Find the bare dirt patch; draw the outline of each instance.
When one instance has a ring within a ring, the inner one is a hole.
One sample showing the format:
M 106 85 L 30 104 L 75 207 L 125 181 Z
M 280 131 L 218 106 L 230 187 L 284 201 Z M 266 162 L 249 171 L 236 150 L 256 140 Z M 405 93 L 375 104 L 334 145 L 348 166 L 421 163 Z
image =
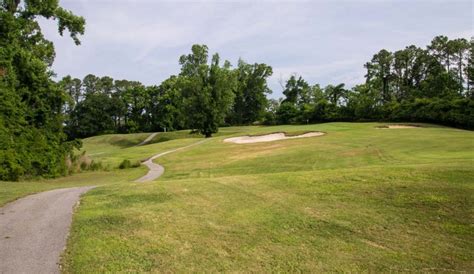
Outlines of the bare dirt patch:
M 292 136 L 288 136 L 284 133 L 282 132 L 278 132 L 280 133 L 273 133 L 264 135 L 254 136 L 242 136 L 224 139 L 224 142 L 227 142 L 239 144 L 243 144 L 263 142 L 268 142 L 280 140 L 291 139 L 301 138 L 316 137 L 321 136 L 326 134 L 323 132 L 310 132 L 299 135 Z

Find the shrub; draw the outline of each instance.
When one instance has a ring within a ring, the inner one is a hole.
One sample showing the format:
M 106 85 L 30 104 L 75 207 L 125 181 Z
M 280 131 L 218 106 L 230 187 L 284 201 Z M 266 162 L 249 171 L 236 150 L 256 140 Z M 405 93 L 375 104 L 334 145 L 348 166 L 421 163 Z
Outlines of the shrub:
M 101 162 L 96 162 L 92 161 L 89 166 L 89 170 L 90 170 L 94 171 L 103 169 L 102 164 Z
M 122 161 L 119 166 L 119 169 L 122 169 L 135 168 L 140 166 L 140 162 L 138 161 L 137 161 L 133 163 L 130 160 L 126 159 Z
M 126 159 L 122 161 L 119 166 L 119 169 L 126 169 L 131 167 L 131 163 L 130 160 Z

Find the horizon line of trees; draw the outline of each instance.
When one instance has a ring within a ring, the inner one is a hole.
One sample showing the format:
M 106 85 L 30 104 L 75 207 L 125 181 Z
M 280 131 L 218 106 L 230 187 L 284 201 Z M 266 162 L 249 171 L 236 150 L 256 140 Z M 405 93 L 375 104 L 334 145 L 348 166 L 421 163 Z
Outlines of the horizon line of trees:
M 383 49 L 376 53 L 371 60 L 364 65 L 367 71 L 365 83 L 357 85 L 351 89 L 346 89 L 344 84 L 332 85 L 322 88 L 317 84 L 311 86 L 301 77 L 293 76 L 287 81 L 283 93 L 286 98 L 278 100 L 272 100 L 264 121 L 267 124 L 302 123 L 309 123 L 335 121 L 383 121 L 428 122 L 469 129 L 474 129 L 474 41 L 472 37 L 470 41 L 463 38 L 451 40 L 444 36 L 436 36 L 425 49 L 412 45 L 408 46 L 404 49 L 393 52 Z
M 167 131 L 190 129 L 209 137 L 218 130 L 219 126 L 259 124 L 271 125 L 280 124 L 295 124 L 338 121 L 390 121 L 429 122 L 470 129 L 474 128 L 474 43 L 463 38 L 450 40 L 445 36 L 436 36 L 425 49 L 410 45 L 404 49 L 393 52 L 382 49 L 364 66 L 367 70 L 365 82 L 350 89 L 346 88 L 344 83 L 322 87 L 318 84 L 311 85 L 298 75 L 292 75 L 282 86 L 284 98 L 268 100 L 267 95 L 272 93 L 267 84 L 267 80 L 272 74 L 272 67 L 260 63 L 249 64 L 240 59 L 234 69 L 227 60 L 221 66 L 219 55 L 215 53 L 209 61 L 208 47 L 204 45 L 192 45 L 191 54 L 180 56 L 181 72 L 166 79 L 159 85 L 145 86 L 138 81 L 115 80 L 108 76 L 100 77 L 90 74 L 81 80 L 67 75 L 59 83 L 70 97 L 63 109 L 67 117 L 65 130 L 70 139 L 80 138 L 107 133 L 125 133 L 153 131 Z
M 290 124 L 335 121 L 403 121 L 436 123 L 470 129 L 474 129 L 474 40 L 449 39 L 445 36 L 436 36 L 426 48 L 412 46 L 393 52 L 381 49 L 366 65 L 366 82 L 349 89 L 343 83 L 324 87 L 306 82 L 302 77 L 293 74 L 283 86 L 284 99 L 276 100 L 266 98 L 271 93 L 266 80 L 273 74 L 270 65 L 258 63 L 249 64 L 240 59 L 234 68 L 229 61 L 221 62 L 218 53 L 210 56 L 206 45 L 193 45 L 190 53 L 179 57 L 181 68 L 179 74 L 171 76 L 159 85 L 145 86 L 139 82 L 87 75 L 83 80 L 66 77 L 58 83 L 52 80 L 54 73 L 51 68 L 55 57 L 54 44 L 43 37 L 38 17 L 57 21 L 60 35 L 66 30 L 76 45 L 81 44 L 78 37 L 84 33 L 85 19 L 64 9 L 54 0 L 22 0 L 0 1 L 0 180 L 15 180 L 26 177 L 54 177 L 68 174 L 74 149 L 81 146 L 80 138 L 104 133 L 154 131 L 189 129 L 209 137 L 218 130 L 219 126 L 254 124 Z
M 181 71 L 179 75 L 172 75 L 159 85 L 146 86 L 137 81 L 115 80 L 108 76 L 100 77 L 90 74 L 85 76 L 82 80 L 68 76 L 64 77 L 59 83 L 69 96 L 67 103 L 63 108 L 67 118 L 65 129 L 70 139 L 87 137 L 99 134 L 110 133 L 126 133 L 160 131 L 170 131 L 184 129 L 189 129 L 209 137 L 218 131 L 218 127 L 225 124 L 249 124 L 260 119 L 263 115 L 267 106 L 266 94 L 272 93 L 267 84 L 267 78 L 272 75 L 272 68 L 265 64 L 255 63 L 251 64 L 239 59 L 237 66 L 233 69 L 230 62 L 226 61 L 221 64 L 218 53 L 209 58 L 208 47 L 204 45 L 193 45 L 190 54 L 180 56 Z

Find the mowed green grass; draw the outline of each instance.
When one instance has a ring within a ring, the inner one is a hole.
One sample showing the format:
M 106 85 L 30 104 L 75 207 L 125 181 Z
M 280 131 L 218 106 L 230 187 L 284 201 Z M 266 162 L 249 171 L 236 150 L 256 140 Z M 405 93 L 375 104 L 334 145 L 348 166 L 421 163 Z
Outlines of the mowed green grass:
M 471 271 L 474 267 L 474 167 L 474 132 L 430 125 L 411 129 L 376 129 L 377 123 L 329 123 L 303 126 L 251 127 L 222 128 L 219 136 L 199 145 L 155 159 L 166 168 L 164 176 L 154 182 L 141 184 L 121 179 L 114 183 L 105 184 L 87 193 L 74 217 L 67 250 L 62 259 L 64 272 L 303 272 L 338 271 L 438 271 L 458 270 Z M 84 140 L 85 148 L 89 154 L 108 151 L 95 157 L 114 166 L 124 159 L 141 159 L 166 150 L 196 142 L 197 138 L 180 138 L 139 147 L 114 145 L 102 136 Z M 326 131 L 326 136 L 252 144 L 231 144 L 222 142 L 228 136 L 277 132 L 314 131 Z M 136 175 L 146 170 L 131 169 L 120 172 Z M 91 179 L 98 182 L 110 180 L 92 175 Z M 105 174 L 116 177 L 117 169 Z
M 189 131 L 181 131 L 177 132 L 160 133 L 151 141 L 152 145 L 137 146 L 152 133 L 123 134 L 103 135 L 85 139 L 81 151 L 76 153 L 81 155 L 84 151 L 90 159 L 102 164 L 104 170 L 92 172 L 84 172 L 65 177 L 49 180 L 44 179 L 42 180 L 38 179 L 18 182 L 0 182 L 0 206 L 19 198 L 34 193 L 60 188 L 95 185 L 100 186 L 108 184 L 117 184 L 130 182 L 140 177 L 148 170 L 142 166 L 138 168 L 126 170 L 119 170 L 118 167 L 122 161 L 127 159 L 133 162 L 142 161 L 152 156 L 158 152 L 180 147 L 194 142 L 198 139 L 188 139 L 191 138 L 201 138 L 203 137 L 195 134 L 189 134 Z
M 133 163 L 143 161 L 153 155 L 157 152 L 169 150 L 197 142 L 205 138 L 199 134 L 191 134 L 189 130 L 183 130 L 172 132 L 160 132 L 151 140 L 145 145 L 138 145 L 152 133 L 122 134 L 113 134 L 97 136 L 85 139 L 80 153 L 85 152 L 87 156 L 93 160 L 102 164 L 104 168 L 111 170 L 116 169 L 123 160 L 129 160 Z M 218 136 L 230 135 L 233 131 L 225 131 L 215 135 Z

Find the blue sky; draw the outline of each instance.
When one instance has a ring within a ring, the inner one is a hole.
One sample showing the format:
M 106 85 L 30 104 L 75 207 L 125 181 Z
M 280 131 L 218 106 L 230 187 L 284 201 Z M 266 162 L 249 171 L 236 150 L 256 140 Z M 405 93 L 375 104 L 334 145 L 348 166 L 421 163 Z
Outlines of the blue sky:
M 86 18 L 86 33 L 81 39 L 83 44 L 77 47 L 68 37 L 60 37 L 56 32 L 55 22 L 41 21 L 46 36 L 56 44 L 56 59 L 52 69 L 61 77 L 68 74 L 81 78 L 89 73 L 101 76 L 107 75 L 117 79 L 137 80 L 147 85 L 158 84 L 170 75 L 179 73 L 178 57 L 189 52 L 192 44 L 208 44 L 211 53 L 218 52 L 222 58 L 236 64 L 239 57 L 250 63 L 263 62 L 272 66 L 275 72 L 268 82 L 273 91 L 272 97 L 277 98 L 281 96 L 280 82 L 285 80 L 292 74 L 302 75 L 310 84 L 319 83 L 323 85 L 345 82 L 349 87 L 361 82 L 365 72 L 363 66 L 379 49 L 397 50 L 412 44 L 425 47 L 434 36 L 442 34 L 452 38 L 470 38 L 473 34 L 473 19 L 474 9 L 472 1 L 419 1 L 415 0 L 381 1 L 372 0 L 358 1 L 341 0 L 329 1 L 221 1 L 95 0 L 61 0 L 61 5 Z

